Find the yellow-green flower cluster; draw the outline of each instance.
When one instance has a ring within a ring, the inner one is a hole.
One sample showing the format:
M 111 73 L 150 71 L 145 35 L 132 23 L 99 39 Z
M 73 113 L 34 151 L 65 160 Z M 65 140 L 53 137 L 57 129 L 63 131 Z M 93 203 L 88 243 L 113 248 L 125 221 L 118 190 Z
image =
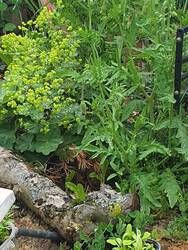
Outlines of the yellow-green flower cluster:
M 79 63 L 77 56 L 77 50 L 79 46 L 75 31 L 73 31 L 71 26 L 67 26 L 63 18 L 59 15 L 60 19 L 57 22 L 57 15 L 56 11 L 48 12 L 45 7 L 41 12 L 36 21 L 30 21 L 19 28 L 24 32 L 24 36 L 13 34 L 9 34 L 2 37 L 1 41 L 2 45 L 0 51 L 3 56 L 9 59 L 9 64 L 5 73 L 5 77 L 0 86 L 0 92 L 4 94 L 0 102 L 0 120 L 9 117 L 17 117 L 20 127 L 28 131 L 33 129 L 33 124 L 39 129 L 34 131 L 47 133 L 51 127 L 58 126 L 63 126 L 66 128 L 70 128 L 74 122 L 79 120 L 80 107 L 76 100 L 77 96 L 74 78 L 66 75 L 66 71 L 74 70 Z

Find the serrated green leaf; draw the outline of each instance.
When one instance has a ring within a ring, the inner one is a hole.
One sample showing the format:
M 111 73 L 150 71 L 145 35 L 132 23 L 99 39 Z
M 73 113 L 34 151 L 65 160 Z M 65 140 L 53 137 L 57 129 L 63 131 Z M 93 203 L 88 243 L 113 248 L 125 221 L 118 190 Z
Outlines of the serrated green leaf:
M 40 130 L 40 128 L 39 124 L 36 123 L 32 121 L 31 120 L 28 124 L 27 128 L 27 132 L 30 134 L 38 134 Z
M 16 141 L 15 130 L 13 127 L 8 124 L 0 124 L 0 146 L 4 147 L 8 149 L 12 149 L 15 142 Z
M 32 152 L 33 150 L 34 152 L 34 148 L 32 142 L 33 142 L 33 138 L 34 138 L 33 134 L 27 133 L 29 134 L 24 134 L 19 136 L 16 140 L 16 144 L 15 148 L 21 152 L 24 152 L 28 150 Z
M 54 130 L 50 130 L 47 134 L 38 134 L 36 137 L 36 141 L 34 143 L 34 148 L 37 153 L 41 153 L 45 155 L 47 155 L 52 152 L 56 150 L 58 147 L 63 141 L 63 140 L 60 133 L 60 129 L 52 129 Z
M 5 32 L 11 32 L 15 30 L 16 28 L 16 26 L 12 23 L 6 23 L 3 29 Z
M 2 2 L 0 2 L 0 11 L 3 11 L 7 9 L 8 5 L 6 3 Z
M 141 210 L 147 214 L 149 214 L 152 207 L 153 208 L 160 208 L 161 206 L 161 204 L 159 198 L 160 192 L 159 192 L 157 184 L 158 184 L 158 179 L 155 173 L 146 173 L 144 174 L 140 174 L 135 176 L 137 180 L 137 182 L 136 182 L 139 186 L 140 191 L 139 193 L 141 206 Z M 135 184 L 135 179 L 134 182 Z M 157 185 L 157 189 L 156 187 Z
M 161 176 L 161 182 L 160 180 L 161 190 L 165 192 L 167 196 L 169 202 L 170 208 L 173 208 L 177 202 L 180 194 L 181 194 L 181 189 L 177 181 L 175 176 L 174 175 L 170 170 L 171 169 L 167 169 Z
M 183 124 L 179 123 L 179 125 L 176 137 L 177 138 L 179 139 L 180 146 L 181 147 L 176 149 L 178 153 L 182 154 L 184 156 L 185 160 L 188 160 L 188 132 L 186 126 Z
M 126 106 L 126 107 L 123 108 L 122 113 L 122 117 L 121 121 L 123 122 L 127 120 L 133 112 L 134 111 L 135 111 L 141 108 L 142 106 L 143 108 L 144 102 L 140 100 L 133 100 L 129 102 Z
M 166 119 L 168 120 L 164 120 L 161 122 L 158 121 L 153 128 L 154 130 L 158 131 L 162 129 L 173 128 L 178 128 L 179 124 L 178 126 L 179 122 L 179 117 L 177 118 L 178 117 L 173 117 L 172 120 Z
M 185 148 L 176 148 L 176 151 L 180 154 L 181 154 L 183 158 L 187 161 L 188 161 L 188 147 L 183 147 Z M 188 138 L 187 139 L 188 141 Z
M 145 158 L 149 155 L 153 153 L 162 154 L 162 155 L 166 155 L 170 156 L 171 155 L 171 151 L 163 145 L 162 145 L 158 143 L 153 143 L 151 144 L 146 147 L 147 149 L 141 153 L 140 157 L 139 155 L 139 160 L 143 160 Z
M 76 171 L 74 170 L 70 170 L 68 174 L 65 179 L 65 182 L 71 182 L 73 179 L 76 173 Z
M 176 101 L 173 96 L 172 94 L 168 94 L 158 99 L 162 102 L 164 101 L 165 102 L 173 103 L 173 105 Z

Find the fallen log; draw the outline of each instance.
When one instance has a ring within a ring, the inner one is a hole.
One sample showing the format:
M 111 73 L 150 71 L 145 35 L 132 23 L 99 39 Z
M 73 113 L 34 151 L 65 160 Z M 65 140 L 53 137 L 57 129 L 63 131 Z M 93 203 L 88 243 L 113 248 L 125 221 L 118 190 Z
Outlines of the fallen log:
M 114 190 L 109 186 L 103 185 L 99 191 L 95 191 L 88 193 L 87 200 L 80 204 L 75 205 L 70 195 L 54 184 L 51 180 L 32 171 L 24 161 L 9 151 L 0 147 L 0 181 L 13 185 L 13 189 L 17 197 L 21 198 L 27 206 L 41 217 L 45 222 L 58 231 L 61 236 L 71 241 L 77 239 L 80 230 L 83 230 L 86 234 L 90 234 L 99 222 L 108 222 L 112 220 L 112 207 L 117 204 L 122 214 L 126 214 L 131 211 L 137 208 L 138 202 L 137 197 L 133 194 L 122 195 Z

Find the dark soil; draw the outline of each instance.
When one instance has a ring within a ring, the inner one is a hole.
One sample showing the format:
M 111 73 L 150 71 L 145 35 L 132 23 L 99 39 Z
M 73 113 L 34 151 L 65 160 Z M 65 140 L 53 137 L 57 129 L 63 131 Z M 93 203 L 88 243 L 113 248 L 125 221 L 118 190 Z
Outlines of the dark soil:
M 162 239 L 160 242 L 161 246 L 161 249 L 164 250 L 188 250 L 188 242 L 180 241 L 174 241 L 166 239 Z
M 18 204 L 20 205 L 14 207 L 13 209 L 14 215 L 14 223 L 16 227 L 20 228 L 24 228 L 38 230 L 49 230 L 48 226 L 47 226 L 42 222 L 40 218 L 39 218 L 34 214 L 27 209 L 25 207 L 24 209 L 22 204 Z M 59 249 L 58 245 L 54 243 L 49 240 L 40 239 L 27 237 L 18 237 L 20 238 L 16 238 L 16 250 L 57 250 Z
M 20 203 L 17 202 L 15 206 L 14 206 L 12 210 L 14 223 L 17 228 L 25 228 L 39 230 L 50 230 L 50 228 L 38 217 L 24 206 L 24 204 Z M 59 246 L 55 243 L 50 241 L 50 240 L 39 239 L 27 237 L 18 237 L 20 238 L 16 238 L 16 250 L 59 250 Z M 188 250 L 188 242 L 179 240 L 172 239 L 168 239 L 164 237 L 163 233 L 159 234 L 158 241 L 160 242 L 162 250 Z M 168 219 L 164 219 L 166 220 L 161 220 L 159 224 L 153 227 L 156 229 L 160 232 L 162 232 L 164 227 L 168 223 Z M 0 182 L 0 187 L 11 188 L 10 186 L 4 185 Z M 70 248 L 66 247 L 62 248 L 65 250 L 69 249 L 70 250 Z M 98 249 L 101 250 L 103 249 Z
M 157 236 L 158 240 L 157 240 L 161 245 L 161 250 L 188 250 L 188 241 L 184 241 L 179 239 L 175 239 L 172 237 L 166 237 L 164 229 L 166 229 L 168 224 L 171 220 L 177 216 L 178 216 L 177 211 L 173 211 L 169 214 L 171 215 L 166 216 L 166 218 L 160 219 L 157 224 L 153 226 L 150 230 L 155 229 L 157 233 Z
M 20 228 L 22 227 L 27 228 L 39 230 L 49 230 L 49 227 L 42 222 L 41 219 L 27 209 L 25 208 L 23 204 L 19 204 L 19 206 L 17 206 L 13 209 L 14 213 L 14 222 L 17 227 Z M 18 237 L 16 241 L 16 250 L 59 250 L 59 246 L 49 240 L 38 239 L 26 237 Z M 179 240 L 170 239 L 164 238 L 161 235 L 161 239 L 159 239 L 159 241 L 161 245 L 161 249 L 164 250 L 188 250 L 188 242 Z M 65 248 L 68 249 L 70 248 Z M 103 249 L 98 249 L 101 250 Z

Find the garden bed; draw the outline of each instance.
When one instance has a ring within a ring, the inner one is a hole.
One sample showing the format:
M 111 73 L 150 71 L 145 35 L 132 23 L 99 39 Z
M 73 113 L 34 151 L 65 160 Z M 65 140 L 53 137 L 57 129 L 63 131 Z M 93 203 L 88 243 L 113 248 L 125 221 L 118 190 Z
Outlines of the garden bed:
M 187 173 L 188 151 L 188 120 L 186 107 L 187 95 L 187 87 L 185 83 L 180 94 L 182 103 L 180 110 L 174 110 L 174 84 L 175 34 L 178 28 L 187 25 L 188 15 L 186 3 L 176 4 L 170 0 L 165 1 L 97 0 L 63 0 L 55 0 L 52 4 L 45 0 L 41 0 L 43 7 L 39 10 L 37 5 L 30 4 L 35 15 L 34 19 L 20 25 L 18 35 L 3 28 L 5 35 L 1 37 L 0 58 L 3 62 L 0 67 L 0 152 L 0 180 L 10 184 L 14 190 L 17 198 L 21 200 L 46 223 L 70 243 L 74 242 L 74 250 L 86 250 L 105 249 L 107 237 L 111 237 L 111 244 L 134 244 L 121 240 L 125 233 L 125 228 L 130 229 L 132 224 L 137 237 L 144 237 L 136 228 L 146 231 L 147 225 L 154 225 L 173 210 L 176 214 L 168 226 L 169 238 L 185 239 L 171 247 L 186 247 L 188 215 L 188 197 L 187 193 L 188 179 Z M 7 4 L 0 3 L 0 11 L 2 15 L 8 8 Z M 170 248 L 170 241 L 162 239 L 163 248 Z M 187 56 L 186 35 L 182 55 Z M 20 219 L 17 213 L 17 223 L 31 223 Z M 187 71 L 186 63 L 180 71 Z M 151 234 L 145 234 L 146 239 Z M 119 243 L 114 238 L 120 239 Z
M 16 227 L 20 228 L 24 227 L 37 230 L 49 230 L 49 227 L 38 217 L 24 206 L 23 204 L 17 203 L 15 208 L 13 209 L 14 215 L 14 222 L 16 226 Z M 59 246 L 52 242 L 48 240 L 30 238 L 26 237 L 19 237 L 16 244 L 17 249 L 24 250 L 40 250 L 42 245 L 44 248 L 42 249 L 51 250 L 59 250 Z M 162 250 L 187 250 L 188 248 L 188 243 L 185 241 L 170 239 L 161 238 L 159 241 L 161 245 Z M 153 225 L 154 229 L 158 228 L 158 230 L 161 231 L 165 229 L 168 222 L 167 220 L 164 221 L 167 221 L 162 223 L 163 225 L 159 227 L 159 225 Z M 67 244 L 67 248 L 62 249 L 64 250 L 70 250 Z M 152 230 L 152 228 L 149 229 Z

